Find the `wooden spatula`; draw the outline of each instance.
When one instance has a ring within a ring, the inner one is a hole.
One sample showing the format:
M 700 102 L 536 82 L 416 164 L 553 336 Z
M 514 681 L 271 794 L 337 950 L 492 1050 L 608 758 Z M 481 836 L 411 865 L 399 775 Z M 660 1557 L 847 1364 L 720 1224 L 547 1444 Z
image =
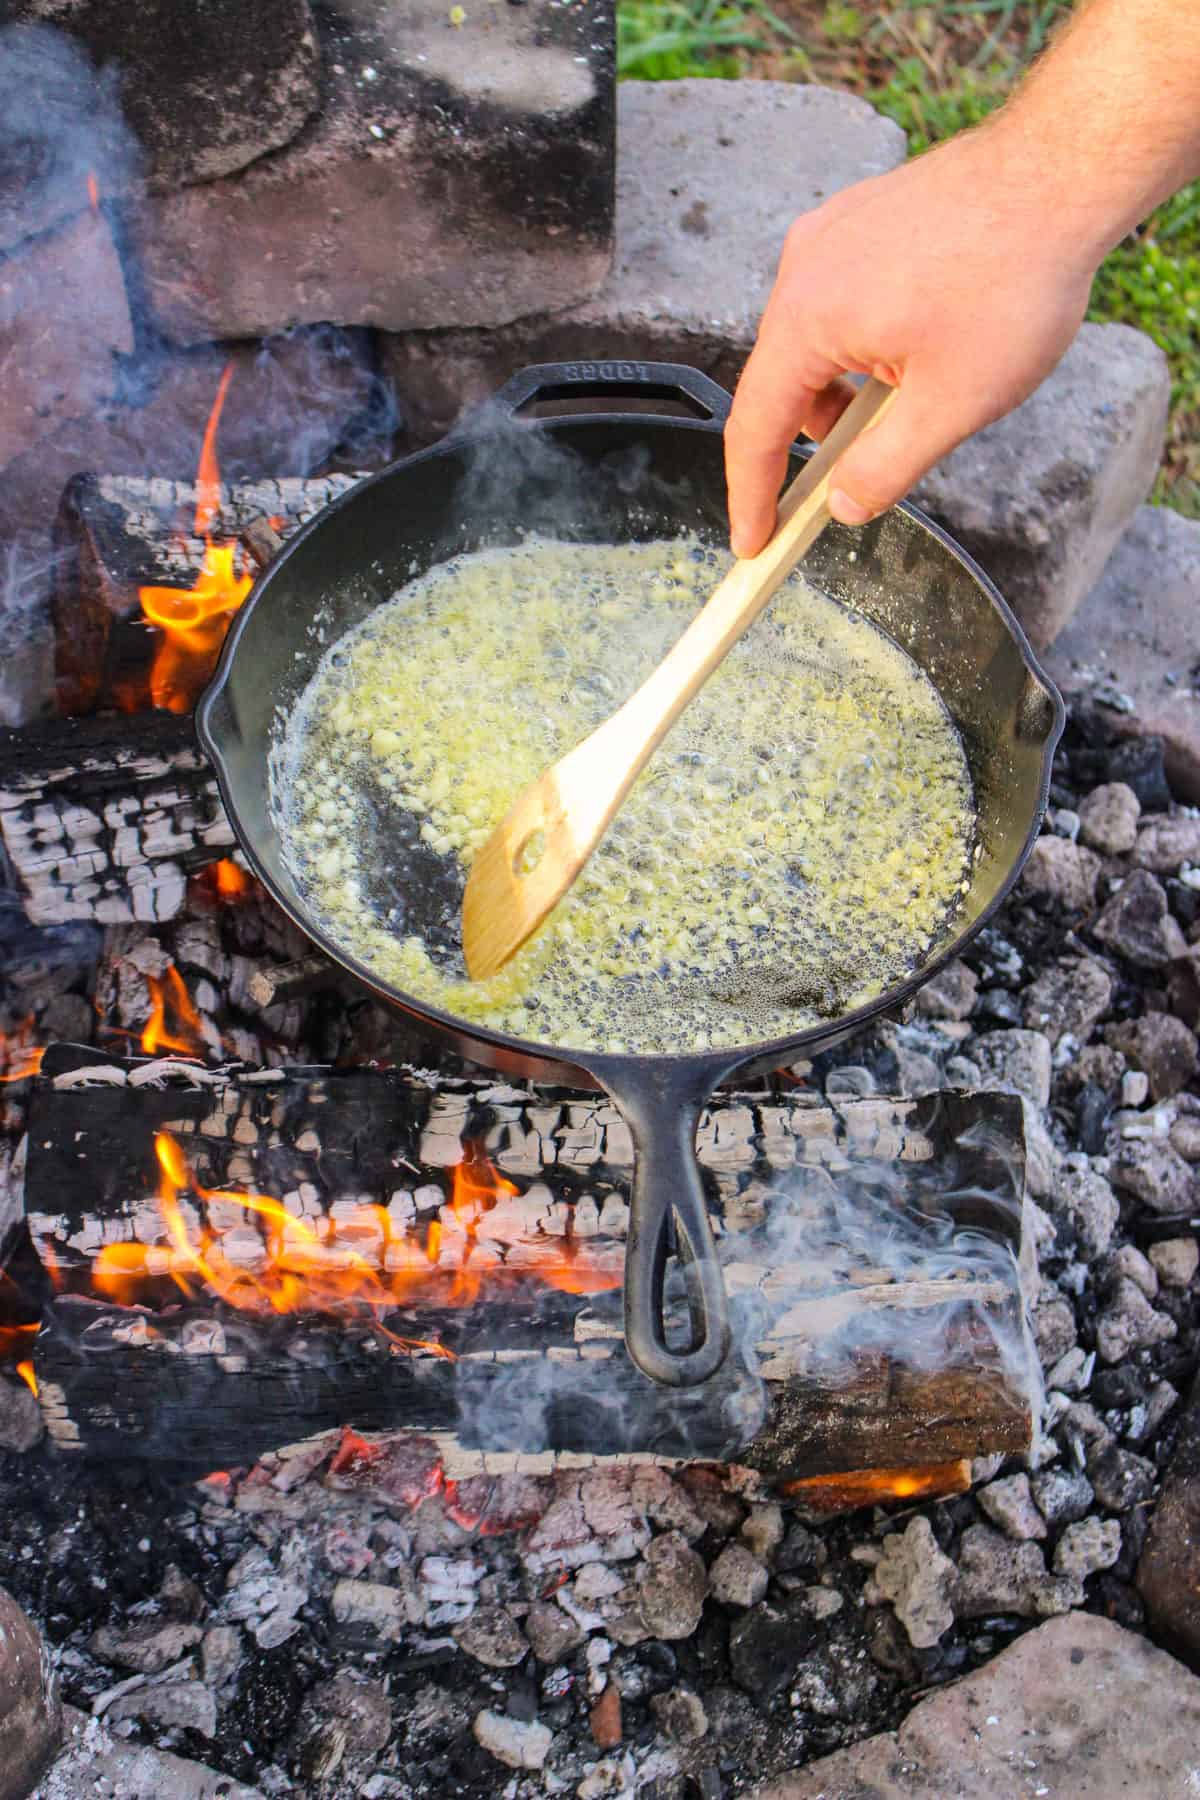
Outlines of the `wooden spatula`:
M 674 721 L 753 621 L 829 521 L 828 492 L 832 468 L 854 439 L 881 418 L 898 391 L 871 377 L 779 501 L 776 532 L 758 556 L 738 561 L 661 663 L 614 715 L 528 786 L 475 857 L 464 894 L 462 936 L 468 973 L 477 981 L 495 974 L 542 922 L 578 876 L 644 766 Z

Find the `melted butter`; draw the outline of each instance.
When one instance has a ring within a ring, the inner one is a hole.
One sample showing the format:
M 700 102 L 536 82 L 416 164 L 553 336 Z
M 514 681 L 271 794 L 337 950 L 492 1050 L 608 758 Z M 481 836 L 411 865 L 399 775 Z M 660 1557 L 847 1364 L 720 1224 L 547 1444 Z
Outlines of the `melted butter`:
M 658 663 L 730 563 L 727 555 L 686 540 L 609 548 L 535 541 L 463 557 L 429 571 L 332 647 L 286 731 L 284 765 L 291 771 L 275 803 L 286 852 L 308 902 L 328 932 L 384 980 L 451 1015 L 562 1048 L 666 1053 L 762 1041 L 841 1014 L 887 990 L 929 954 L 966 890 L 975 816 L 962 746 L 929 679 L 877 628 L 794 576 L 685 711 L 642 775 L 584 873 L 532 941 L 490 982 L 470 983 L 461 960 L 458 911 L 469 862 L 525 785 L 611 714 Z M 424 928 L 414 931 L 399 843 L 406 828 L 413 851 L 407 883 Z

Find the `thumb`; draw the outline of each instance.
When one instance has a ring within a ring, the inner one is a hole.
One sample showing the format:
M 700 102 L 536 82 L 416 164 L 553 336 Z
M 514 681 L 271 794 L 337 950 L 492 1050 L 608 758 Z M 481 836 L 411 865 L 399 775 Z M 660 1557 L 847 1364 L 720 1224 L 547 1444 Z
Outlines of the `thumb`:
M 905 373 L 897 398 L 881 420 L 860 435 L 836 463 L 830 481 L 829 505 L 833 518 L 846 525 L 862 525 L 902 499 L 936 462 L 991 417 L 983 408 L 948 405 L 944 396 L 918 374 Z

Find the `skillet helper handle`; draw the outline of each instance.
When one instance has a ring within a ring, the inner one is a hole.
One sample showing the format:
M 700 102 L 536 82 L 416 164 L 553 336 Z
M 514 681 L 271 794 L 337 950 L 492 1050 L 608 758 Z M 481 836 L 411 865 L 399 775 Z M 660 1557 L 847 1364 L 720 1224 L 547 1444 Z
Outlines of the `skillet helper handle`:
M 698 416 L 723 426 L 732 407 L 732 397 L 723 387 L 689 365 L 652 362 L 607 360 L 591 362 L 551 363 L 530 366 L 514 375 L 487 404 L 488 411 L 495 408 L 510 418 L 541 401 L 572 400 L 583 410 L 590 398 L 656 399 L 691 402 L 698 410 Z M 473 430 L 480 420 L 477 413 L 456 425 L 453 435 Z
M 624 1320 L 626 1346 L 632 1361 L 653 1381 L 669 1387 L 693 1387 L 709 1379 L 725 1361 L 730 1345 L 730 1327 L 724 1282 L 710 1225 L 695 1148 L 696 1126 L 716 1079 L 690 1069 L 658 1071 L 643 1064 L 614 1081 L 608 1068 L 596 1071 L 630 1126 L 635 1156 L 625 1267 Z M 684 1277 L 690 1326 L 690 1344 L 678 1348 L 668 1343 L 664 1308 L 666 1268 L 672 1255 L 678 1258 Z

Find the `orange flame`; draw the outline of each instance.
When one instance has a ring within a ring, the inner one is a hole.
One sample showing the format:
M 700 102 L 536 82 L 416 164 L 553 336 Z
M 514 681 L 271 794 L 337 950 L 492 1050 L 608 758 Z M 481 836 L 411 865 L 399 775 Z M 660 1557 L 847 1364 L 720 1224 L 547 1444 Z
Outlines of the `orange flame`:
M 0 1325 L 0 1361 L 12 1360 L 17 1354 L 27 1346 L 30 1338 L 37 1333 L 39 1327 L 37 1323 L 9 1324 Z
M 938 1498 L 969 1491 L 970 1483 L 970 1463 L 962 1458 L 938 1464 L 900 1468 L 882 1468 L 822 1475 L 778 1484 L 777 1492 L 797 1500 L 810 1512 L 826 1516 L 893 1501 Z
M 210 534 L 220 508 L 220 475 L 216 449 L 217 430 L 234 366 L 230 361 L 223 371 L 204 433 L 197 472 L 197 500 L 194 531 L 205 539 L 205 557 L 193 588 L 141 587 L 139 597 L 145 617 L 165 634 L 149 675 L 151 699 L 155 708 L 180 713 L 188 711 L 211 673 L 233 614 L 241 606 L 254 582 L 249 574 L 235 573 L 235 543 L 214 544 Z
M 94 171 L 89 171 L 86 178 L 86 184 L 89 202 L 91 209 L 94 213 L 99 211 L 100 196 L 97 179 Z
M 27 1385 L 36 1397 L 38 1393 L 38 1383 L 32 1362 L 26 1360 L 17 1363 L 16 1372 Z
M 227 900 L 245 897 L 251 892 L 253 885 L 250 875 L 235 862 L 229 859 L 222 859 L 213 866 L 211 873 L 219 896 Z
M 167 969 L 162 982 L 150 974 L 146 978 L 151 998 L 151 1014 L 141 1038 L 141 1047 L 147 1055 L 158 1055 L 165 1051 L 191 1056 L 202 1056 L 205 1051 L 201 1022 L 182 977 L 173 963 Z M 172 1030 L 166 1022 L 169 1007 L 174 1017 L 175 1026 Z
M 0 1034 L 0 1085 L 29 1079 L 40 1070 L 45 1047 L 35 1045 L 32 1041 L 34 1026 L 33 1016 L 29 1015 L 12 1035 Z

